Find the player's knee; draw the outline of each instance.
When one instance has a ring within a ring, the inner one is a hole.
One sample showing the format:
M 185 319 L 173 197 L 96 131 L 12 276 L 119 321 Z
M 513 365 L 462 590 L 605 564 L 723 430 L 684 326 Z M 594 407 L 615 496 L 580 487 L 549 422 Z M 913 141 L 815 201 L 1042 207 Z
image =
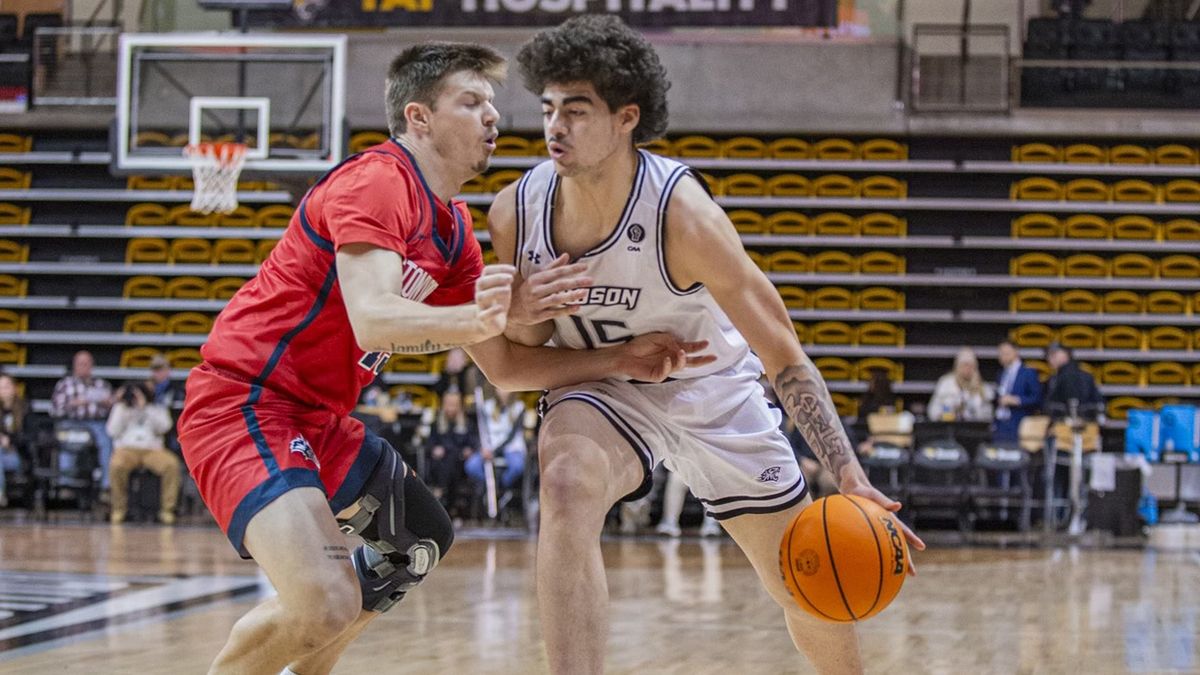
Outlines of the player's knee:
M 606 511 L 609 505 L 604 503 L 606 478 L 602 472 L 590 471 L 588 467 L 567 457 L 560 457 L 557 461 L 553 461 L 543 466 L 541 472 L 541 503 L 544 514 L 550 516 L 561 515 L 586 516 L 598 511 L 602 514 Z
M 352 574 L 339 575 L 324 582 L 311 584 L 303 593 L 304 603 L 288 607 L 283 620 L 285 630 L 300 642 L 305 651 L 316 650 L 330 643 L 348 629 L 361 613 L 362 605 L 360 589 L 356 577 Z

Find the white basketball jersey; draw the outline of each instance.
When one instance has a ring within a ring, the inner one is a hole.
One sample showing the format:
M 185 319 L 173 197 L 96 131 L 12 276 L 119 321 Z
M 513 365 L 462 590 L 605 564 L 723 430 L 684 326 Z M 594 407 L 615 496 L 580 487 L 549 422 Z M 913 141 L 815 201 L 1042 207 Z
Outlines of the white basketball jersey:
M 699 284 L 687 289 L 676 288 L 667 274 L 663 241 L 667 205 L 678 180 L 690 171 L 685 165 L 639 150 L 636 174 L 622 216 L 610 236 L 580 257 L 594 283 L 577 314 L 556 319 L 552 345 L 577 349 L 601 348 L 623 342 L 634 336 L 652 332 L 667 332 L 687 341 L 707 340 L 710 346 L 703 352 L 717 357 L 714 363 L 674 372 L 675 379 L 703 376 L 743 364 L 750 355 L 754 367 L 762 369 L 742 337 L 705 287 Z M 516 262 L 524 278 L 544 268 L 559 255 L 553 244 L 553 205 L 560 180 L 550 160 L 531 169 L 519 182 L 517 192 L 517 235 Z

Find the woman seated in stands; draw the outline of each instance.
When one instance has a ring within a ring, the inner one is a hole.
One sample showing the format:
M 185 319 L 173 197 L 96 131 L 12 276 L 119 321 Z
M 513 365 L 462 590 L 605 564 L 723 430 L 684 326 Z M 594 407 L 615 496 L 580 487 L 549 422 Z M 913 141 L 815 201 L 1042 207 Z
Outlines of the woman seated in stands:
M 429 459 L 424 479 L 431 491 L 442 503 L 452 515 L 457 515 L 461 510 L 456 503 L 458 490 L 464 475 L 464 464 L 467 458 L 473 455 L 479 446 L 477 434 L 473 421 L 465 414 L 462 395 L 455 385 L 451 385 L 442 395 L 440 409 L 436 411 L 430 409 L 425 411 L 422 428 L 419 433 L 427 437 L 424 444 L 428 451 Z
M 971 348 L 963 347 L 956 356 L 953 370 L 939 378 L 927 409 L 927 418 L 932 421 L 991 421 L 993 417 L 993 407 L 994 391 L 991 386 L 985 383 L 980 375 L 977 357 Z
M 22 434 L 27 407 L 24 397 L 20 395 L 16 381 L 10 375 L 0 375 L 0 508 L 8 504 L 7 477 L 19 474 L 29 469 L 26 460 L 21 451 L 23 438 Z
M 158 518 L 167 525 L 175 523 L 175 508 L 182 480 L 182 462 L 177 455 L 166 449 L 166 435 L 173 425 L 167 407 L 153 402 L 153 394 L 143 382 L 127 383 L 116 392 L 116 399 L 107 422 L 107 431 L 112 439 L 114 447 L 110 468 L 112 510 L 111 519 L 112 524 L 121 524 L 127 516 L 129 478 L 137 468 L 144 468 L 159 476 L 161 483 L 161 504 Z

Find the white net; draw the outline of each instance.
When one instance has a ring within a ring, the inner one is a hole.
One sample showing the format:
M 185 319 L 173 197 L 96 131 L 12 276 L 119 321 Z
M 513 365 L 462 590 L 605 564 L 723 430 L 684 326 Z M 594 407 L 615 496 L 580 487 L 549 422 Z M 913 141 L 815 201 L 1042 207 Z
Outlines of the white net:
M 237 207 L 237 187 L 239 175 L 245 162 L 246 145 L 238 143 L 201 143 L 185 147 L 184 155 L 192 161 L 194 190 L 191 206 L 192 210 L 202 213 L 226 213 L 234 211 Z

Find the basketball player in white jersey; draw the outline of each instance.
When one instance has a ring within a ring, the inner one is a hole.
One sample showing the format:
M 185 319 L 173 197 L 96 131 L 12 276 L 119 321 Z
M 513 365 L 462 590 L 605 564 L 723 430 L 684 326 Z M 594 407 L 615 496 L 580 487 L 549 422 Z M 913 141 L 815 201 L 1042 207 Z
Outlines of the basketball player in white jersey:
M 730 221 L 688 167 L 634 148 L 661 135 L 667 126 L 665 73 L 649 43 L 612 16 L 585 16 L 536 35 L 517 56 L 527 87 L 540 98 L 550 159 L 498 194 L 488 219 L 500 261 L 517 265 L 519 273 L 506 335 L 527 344 L 592 350 L 653 331 L 673 332 L 680 340 L 706 340 L 711 361 L 677 371 L 660 385 L 611 379 L 549 391 L 540 438 L 541 508 L 537 581 L 542 632 L 552 673 L 601 673 L 608 630 L 607 589 L 599 539 L 607 511 L 616 500 L 636 498 L 648 489 L 652 467 L 660 461 L 679 474 L 745 552 L 769 594 L 783 609 L 793 642 L 821 672 L 859 672 L 862 668 L 854 626 L 823 623 L 804 613 L 788 595 L 778 570 L 778 546 L 788 524 L 811 500 L 790 445 L 779 430 L 780 412 L 768 405 L 757 379 L 765 370 L 785 410 L 846 493 L 866 497 L 895 512 L 901 506 L 871 487 L 856 459 L 819 372 L 800 347 L 787 312 L 772 284 L 747 256 Z M 573 313 L 542 320 L 547 307 L 574 285 L 588 286 Z M 920 551 L 925 545 L 905 527 L 910 544 Z

